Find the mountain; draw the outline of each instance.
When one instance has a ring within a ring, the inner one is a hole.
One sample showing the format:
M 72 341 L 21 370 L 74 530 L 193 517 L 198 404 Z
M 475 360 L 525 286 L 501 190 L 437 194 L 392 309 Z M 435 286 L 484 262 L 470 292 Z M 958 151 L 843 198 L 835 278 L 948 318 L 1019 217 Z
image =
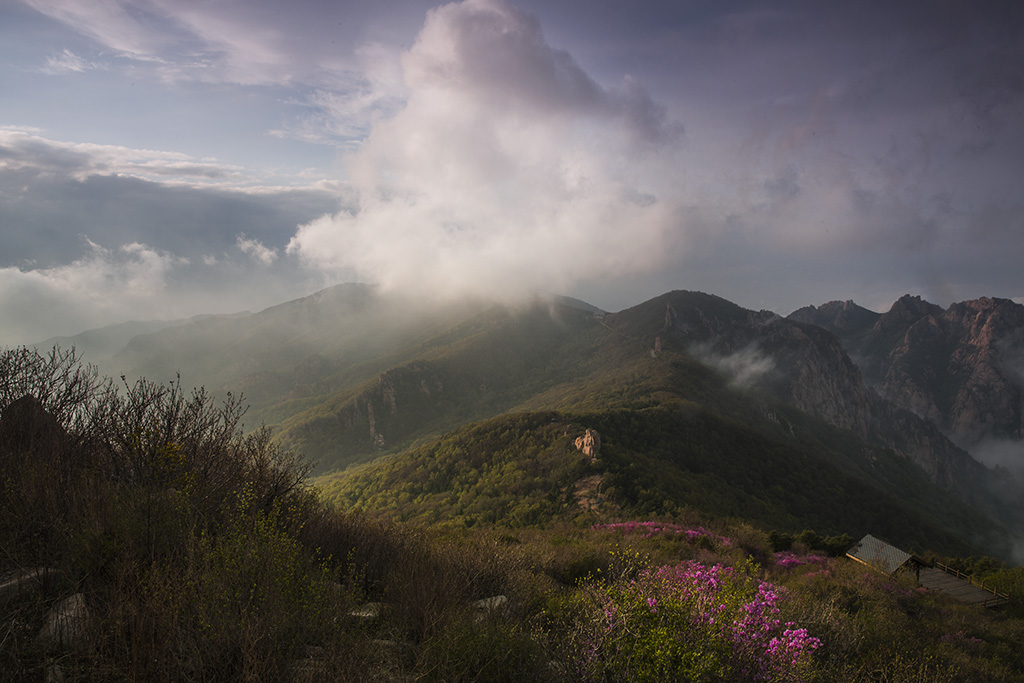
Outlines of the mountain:
M 233 314 L 199 315 L 189 318 L 165 320 L 130 321 L 89 330 L 70 336 L 55 336 L 29 346 L 42 350 L 52 349 L 55 345 L 65 349 L 75 348 L 78 354 L 85 362 L 106 367 L 111 366 L 111 359 L 120 352 L 136 337 L 152 334 L 171 328 L 215 318 L 236 318 L 251 315 L 248 311 Z
M 1024 435 L 1024 306 L 1007 299 L 985 298 L 955 303 L 945 309 L 908 294 L 896 301 L 886 314 L 873 314 L 851 303 L 832 302 L 818 308 L 808 307 L 794 312 L 789 319 L 818 325 L 835 333 L 861 369 L 868 384 L 889 401 L 935 423 L 946 434 L 966 448 L 983 450 L 990 442 L 1019 443 Z M 1024 449 L 1021 449 L 1019 466 L 1024 466 Z
M 744 309 L 716 296 L 695 292 L 673 292 L 610 315 L 578 301 L 546 296 L 511 307 L 470 299 L 440 303 L 348 283 L 244 317 L 205 319 L 135 337 L 112 359 L 122 373 L 166 381 L 179 374 L 183 384 L 243 393 L 252 406 L 248 420 L 271 425 L 279 442 L 318 461 L 326 495 L 351 507 L 398 510 L 417 518 L 426 509 L 429 521 L 471 523 L 511 519 L 526 523 L 591 515 L 674 515 L 692 507 L 797 532 L 804 527 L 856 536 L 875 530 L 896 541 L 1004 554 L 1009 530 L 1020 529 L 1019 503 L 995 496 L 994 474 L 948 440 L 934 423 L 875 394 L 839 339 L 850 329 L 866 334 L 868 316 L 855 309 L 833 317 L 836 334 L 817 324 Z M 588 428 L 600 434 L 603 456 L 581 462 L 573 444 Z

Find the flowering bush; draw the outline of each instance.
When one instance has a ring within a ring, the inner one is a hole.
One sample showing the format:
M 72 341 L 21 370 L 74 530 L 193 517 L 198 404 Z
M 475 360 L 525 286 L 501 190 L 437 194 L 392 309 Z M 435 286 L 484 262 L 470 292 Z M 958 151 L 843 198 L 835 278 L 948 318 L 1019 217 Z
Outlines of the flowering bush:
M 681 525 L 670 523 L 629 521 L 617 523 L 595 524 L 592 528 L 596 530 L 614 530 L 626 534 L 638 534 L 645 538 L 650 538 L 656 535 L 678 535 L 685 537 L 687 541 L 695 542 L 705 538 L 711 541 L 720 543 L 727 547 L 732 545 L 731 540 L 725 537 L 716 534 L 702 527 L 688 528 Z
M 809 653 L 820 646 L 820 641 L 791 622 L 783 622 L 779 616 L 786 589 L 752 579 L 748 574 L 722 565 L 706 565 L 693 561 L 641 571 L 636 579 L 594 589 L 601 609 L 580 655 L 578 676 L 588 680 L 658 680 L 691 681 L 720 680 L 751 681 L 798 680 L 809 662 Z
M 788 551 L 783 551 L 774 553 L 774 563 L 776 567 L 787 568 L 791 568 L 809 564 L 815 564 L 822 565 L 828 562 L 828 558 L 823 556 L 815 555 L 798 555 Z

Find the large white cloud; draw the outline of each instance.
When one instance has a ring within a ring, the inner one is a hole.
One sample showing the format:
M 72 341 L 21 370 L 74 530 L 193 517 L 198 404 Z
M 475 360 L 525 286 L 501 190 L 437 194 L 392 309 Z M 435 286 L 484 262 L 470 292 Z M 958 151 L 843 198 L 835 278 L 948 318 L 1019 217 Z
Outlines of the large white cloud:
M 499 0 L 469 0 L 432 9 L 413 46 L 401 58 L 408 98 L 403 109 L 375 126 L 359 151 L 348 158 L 348 172 L 358 192 L 358 209 L 322 217 L 301 227 L 287 249 L 315 267 L 349 273 L 389 286 L 505 294 L 536 288 L 562 289 L 581 279 L 603 274 L 609 277 L 658 267 L 676 247 L 678 215 L 671 172 L 681 131 L 665 121 L 661 111 L 640 86 L 628 79 L 612 90 L 595 83 L 566 52 L 548 46 L 536 19 Z

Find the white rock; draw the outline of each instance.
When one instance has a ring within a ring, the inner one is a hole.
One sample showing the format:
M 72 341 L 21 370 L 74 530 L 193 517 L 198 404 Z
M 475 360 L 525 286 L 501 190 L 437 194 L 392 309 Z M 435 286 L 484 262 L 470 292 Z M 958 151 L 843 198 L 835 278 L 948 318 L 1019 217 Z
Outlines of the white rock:
M 78 641 L 85 634 L 89 617 L 89 613 L 85 603 L 84 596 L 80 593 L 76 593 L 57 604 L 48 613 L 43 627 L 37 637 L 38 642 L 46 648 L 51 650 L 58 649 L 67 649 Z

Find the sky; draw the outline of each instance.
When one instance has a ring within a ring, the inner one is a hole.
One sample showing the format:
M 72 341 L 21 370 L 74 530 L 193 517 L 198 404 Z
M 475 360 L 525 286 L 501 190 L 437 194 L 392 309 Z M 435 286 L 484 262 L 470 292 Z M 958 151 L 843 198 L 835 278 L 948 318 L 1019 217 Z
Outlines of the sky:
M 802 306 L 849 299 L 879 312 L 907 292 L 941 305 L 982 296 L 1024 299 L 1024 4 L 954 0 L 862 2 L 683 0 L 465 0 L 448 4 L 410 0 L 0 0 L 0 346 L 28 343 L 123 321 L 257 310 L 348 280 L 446 297 L 468 293 L 509 299 L 540 291 L 573 296 L 614 312 L 676 288 L 711 292 L 751 309 L 787 314 Z

